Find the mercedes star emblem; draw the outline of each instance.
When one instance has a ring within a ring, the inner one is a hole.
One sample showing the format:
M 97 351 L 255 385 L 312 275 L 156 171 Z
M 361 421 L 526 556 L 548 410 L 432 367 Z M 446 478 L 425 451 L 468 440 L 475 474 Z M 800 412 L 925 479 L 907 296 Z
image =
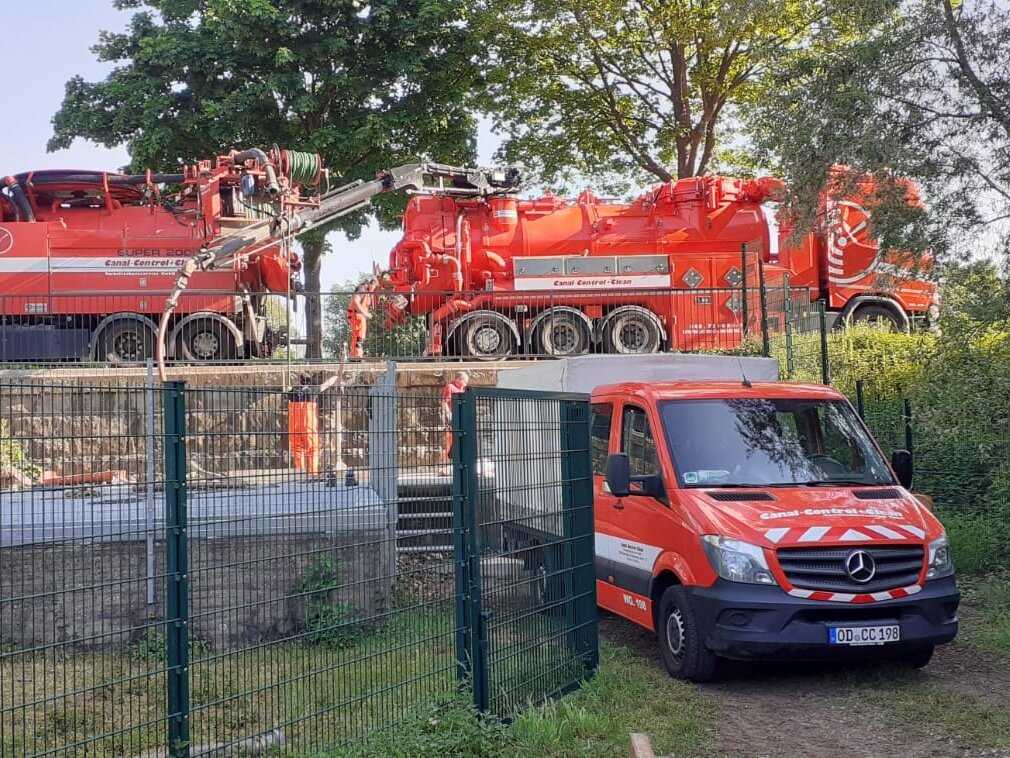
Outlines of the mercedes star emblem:
M 874 578 L 876 571 L 876 566 L 873 557 L 867 552 L 863 550 L 856 550 L 849 554 L 845 561 L 845 567 L 846 571 L 853 581 L 864 584 L 870 581 Z
M 4 228 L 0 227 L 0 255 L 7 253 L 13 247 L 13 237 L 10 231 Z

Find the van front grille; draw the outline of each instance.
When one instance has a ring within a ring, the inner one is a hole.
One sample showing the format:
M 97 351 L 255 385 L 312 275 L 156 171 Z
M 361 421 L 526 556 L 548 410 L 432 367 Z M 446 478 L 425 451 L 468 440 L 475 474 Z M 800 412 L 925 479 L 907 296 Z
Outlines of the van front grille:
M 778 561 L 787 578 L 795 588 L 835 592 L 862 594 L 889 590 L 916 584 L 923 568 L 924 549 L 922 545 L 880 547 L 818 547 L 780 548 L 777 552 Z M 875 570 L 872 578 L 866 582 L 856 581 L 845 568 L 850 554 L 862 550 L 872 558 Z

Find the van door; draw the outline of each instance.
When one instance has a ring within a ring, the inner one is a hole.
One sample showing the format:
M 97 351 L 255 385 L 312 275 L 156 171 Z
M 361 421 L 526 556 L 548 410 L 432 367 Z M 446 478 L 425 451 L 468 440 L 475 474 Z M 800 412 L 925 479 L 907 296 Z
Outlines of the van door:
M 618 499 L 605 490 L 597 498 L 597 550 L 603 545 L 609 560 L 614 592 L 606 594 L 612 600 L 605 607 L 652 629 L 651 606 L 649 591 L 654 565 L 661 551 L 661 536 L 666 529 L 669 509 L 653 497 L 633 494 Z M 618 451 L 628 453 L 632 476 L 661 473 L 661 466 L 656 441 L 648 415 L 643 407 L 628 404 L 622 408 Z

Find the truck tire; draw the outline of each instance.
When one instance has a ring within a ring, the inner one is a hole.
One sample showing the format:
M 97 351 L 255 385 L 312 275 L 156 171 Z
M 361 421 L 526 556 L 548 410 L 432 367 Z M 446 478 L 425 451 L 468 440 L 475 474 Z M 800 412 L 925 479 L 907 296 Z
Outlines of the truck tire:
M 646 354 L 659 352 L 662 345 L 662 332 L 658 320 L 653 313 L 645 308 L 637 306 L 624 306 L 612 312 L 605 323 L 603 331 L 603 344 L 605 352 L 623 354 Z
M 882 328 L 892 332 L 905 332 L 905 325 L 890 307 L 870 304 L 861 306 L 856 309 L 848 320 L 850 324 L 865 324 Z
M 661 657 L 671 677 L 694 682 L 704 682 L 712 679 L 715 672 L 717 657 L 705 647 L 688 591 L 681 585 L 673 585 L 665 590 L 660 599 L 657 628 Z
M 463 322 L 458 329 L 459 351 L 461 355 L 480 360 L 493 360 L 513 355 L 517 347 L 514 334 L 506 318 L 496 313 L 483 314 L 478 312 Z
M 114 364 L 143 363 L 146 359 L 154 356 L 155 348 L 155 335 L 148 325 L 142 321 L 129 318 L 118 318 L 106 325 L 97 336 L 95 355 L 98 360 Z
M 219 321 L 208 318 L 201 318 L 185 323 L 181 328 L 178 341 L 178 353 L 185 361 L 204 362 L 231 360 L 238 358 L 236 342 L 229 329 Z
M 539 354 L 565 357 L 582 355 L 589 352 L 592 340 L 590 327 L 579 314 L 567 309 L 557 309 L 547 312 L 536 326 L 533 337 L 533 350 Z

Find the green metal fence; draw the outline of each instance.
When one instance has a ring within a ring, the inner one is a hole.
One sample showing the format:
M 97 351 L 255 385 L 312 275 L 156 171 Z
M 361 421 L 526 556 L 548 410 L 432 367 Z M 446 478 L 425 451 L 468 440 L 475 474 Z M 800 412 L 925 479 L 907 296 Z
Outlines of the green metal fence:
M 302 755 L 357 743 L 467 689 L 481 709 L 507 716 L 520 705 L 564 693 L 592 672 L 597 658 L 586 403 L 564 398 L 467 396 L 456 416 L 455 467 L 445 458 L 441 398 L 398 390 L 392 371 L 375 384 L 299 394 L 270 388 L 83 386 L 70 383 L 0 385 L 0 755 L 134 755 L 167 750 L 179 756 L 226 749 L 239 754 L 283 748 Z M 563 494 L 543 501 L 541 519 L 558 523 L 547 577 L 530 545 L 521 549 L 503 538 L 524 517 L 512 505 L 517 494 L 538 484 L 515 478 L 532 463 L 534 447 L 543 459 L 543 491 Z M 545 581 L 565 586 L 565 600 L 545 605 L 543 592 L 527 592 Z M 537 423 L 524 429 L 509 423 L 511 408 L 537 408 Z M 306 431 L 290 430 L 293 417 L 308 418 Z M 534 443 L 520 459 L 513 448 Z
M 951 538 L 955 560 L 960 570 L 970 573 L 1004 571 L 1010 566 L 1010 417 L 1006 409 L 994 408 L 991 417 L 976 417 L 955 406 L 932 407 L 925 401 L 916 402 L 903 398 L 882 398 L 865 395 L 862 382 L 857 382 L 853 401 L 885 453 L 889 454 L 897 448 L 912 451 L 915 468 L 913 490 L 932 498 L 934 511 L 944 524 Z
M 460 499 L 459 535 L 467 592 L 457 611 L 457 627 L 468 631 L 459 641 L 460 659 L 468 661 L 477 707 L 507 718 L 522 706 L 565 693 L 594 672 L 598 663 L 594 558 L 593 496 L 589 448 L 589 410 L 588 397 L 509 390 L 469 390 L 458 406 L 457 495 Z

